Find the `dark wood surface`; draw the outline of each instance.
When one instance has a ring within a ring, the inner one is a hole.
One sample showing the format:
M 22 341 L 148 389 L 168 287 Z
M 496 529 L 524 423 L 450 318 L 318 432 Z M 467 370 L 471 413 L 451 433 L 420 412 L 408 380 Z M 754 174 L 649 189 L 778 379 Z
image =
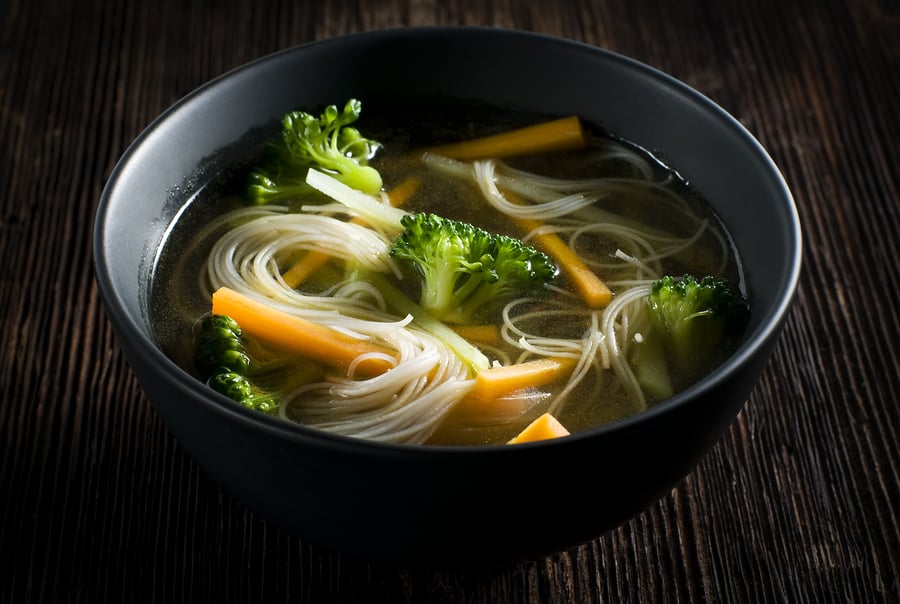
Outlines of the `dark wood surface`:
M 899 303 L 900 167 L 900 5 L 894 0 L 712 0 L 704 2 L 482 0 L 268 1 L 156 0 L 152 2 L 0 0 L 0 602 L 761 602 L 900 602 Z M 389 569 L 323 552 L 266 524 L 220 490 L 174 441 L 136 384 L 113 339 L 93 280 L 90 245 L 93 216 L 105 179 L 127 145 L 161 111 L 200 84 L 249 60 L 296 44 L 361 30 L 429 24 L 470 24 L 522 29 L 572 38 L 629 55 L 693 85 L 737 117 L 769 150 L 795 194 L 804 228 L 805 265 L 799 294 L 772 360 L 734 425 L 694 472 L 666 496 L 627 524 L 569 552 L 507 568 L 444 572 Z

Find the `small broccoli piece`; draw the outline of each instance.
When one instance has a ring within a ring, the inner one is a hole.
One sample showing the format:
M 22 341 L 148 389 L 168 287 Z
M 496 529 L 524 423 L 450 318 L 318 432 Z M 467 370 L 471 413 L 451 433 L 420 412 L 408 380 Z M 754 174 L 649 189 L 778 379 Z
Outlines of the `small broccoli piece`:
M 705 363 L 722 343 L 739 334 L 749 316 L 749 309 L 743 298 L 723 279 L 705 276 L 699 280 L 689 274 L 681 277 L 666 276 L 654 282 L 647 300 L 651 321 L 660 334 L 670 361 L 677 370 L 686 372 L 695 371 Z
M 207 382 L 210 387 L 235 401 L 258 411 L 271 414 L 276 412 L 278 408 L 278 403 L 275 398 L 254 384 L 245 376 L 233 371 L 226 370 L 213 375 Z
M 204 379 L 221 370 L 227 370 L 243 374 L 249 370 L 250 360 L 243 345 L 241 328 L 232 318 L 220 315 L 211 315 L 202 319 L 198 326 L 195 338 L 196 344 L 195 361 L 198 371 Z
M 277 409 L 277 400 L 263 389 L 255 385 L 248 377 L 254 368 L 243 342 L 241 328 L 231 317 L 220 315 L 208 315 L 199 322 L 195 336 L 195 364 L 200 375 L 213 389 L 246 406 L 267 413 L 274 413 Z
M 382 146 L 379 142 L 365 137 L 354 127 L 349 125 L 359 118 L 362 106 L 360 101 L 351 98 L 341 111 L 334 105 L 327 106 L 319 117 L 298 110 L 283 115 L 281 138 L 270 145 L 268 158 L 250 172 L 247 193 L 248 198 L 255 204 L 264 204 L 307 195 L 312 190 L 305 182 L 306 172 L 311 166 L 331 175 L 348 186 L 368 194 L 374 194 L 381 190 L 382 180 L 379 172 L 367 164 Z
M 305 183 L 305 170 L 300 174 L 295 174 L 295 171 L 283 170 L 277 170 L 277 175 L 271 176 L 267 173 L 265 168 L 259 167 L 250 172 L 247 183 L 246 194 L 248 200 L 255 205 L 261 205 L 287 202 L 300 199 L 313 193 L 312 189 Z
M 514 238 L 490 233 L 471 224 L 424 213 L 404 215 L 400 220 L 404 230 L 394 241 L 390 252 L 393 257 L 413 267 L 421 278 L 420 305 L 438 319 L 451 323 L 470 323 L 501 307 L 513 297 L 529 295 L 538 296 L 547 293 L 546 285 L 554 281 L 558 274 L 558 269 L 546 255 Z

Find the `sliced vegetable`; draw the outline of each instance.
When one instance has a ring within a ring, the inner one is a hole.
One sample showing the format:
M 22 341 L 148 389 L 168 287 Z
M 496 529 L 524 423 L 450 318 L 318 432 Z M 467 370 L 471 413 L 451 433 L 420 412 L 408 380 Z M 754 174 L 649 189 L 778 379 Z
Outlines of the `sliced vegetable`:
M 656 401 L 661 401 L 671 397 L 674 392 L 668 368 L 662 337 L 653 327 L 644 332 L 641 342 L 636 345 L 630 362 L 637 380 L 645 394 Z
M 570 433 L 554 416 L 549 413 L 544 413 L 536 419 L 506 444 L 518 444 L 528 442 L 532 442 L 568 436 Z
M 570 116 L 506 132 L 483 137 L 430 147 L 424 150 L 432 153 L 461 160 L 471 160 L 492 157 L 500 158 L 535 153 L 579 149 L 587 146 L 582 124 L 578 116 Z
M 561 271 L 572 284 L 586 304 L 592 308 L 606 307 L 612 300 L 612 292 L 605 283 L 561 237 L 555 233 L 538 231 L 532 238 L 534 245 L 555 260 Z M 523 230 L 527 232 L 533 232 L 542 227 L 543 223 L 537 220 L 512 216 L 512 220 Z M 512 192 L 505 191 L 504 196 L 512 203 L 524 205 L 524 201 Z
M 447 422 L 459 424 L 465 426 L 492 426 L 505 424 L 514 421 L 525 413 L 535 405 L 539 397 L 524 395 L 520 396 L 514 395 L 512 396 L 488 400 L 484 400 L 465 397 L 456 404 L 448 417 Z
M 329 254 L 316 250 L 311 250 L 295 262 L 282 274 L 282 278 L 289 287 L 296 288 L 332 258 Z M 388 193 L 390 204 L 395 207 L 403 205 L 415 192 L 421 184 L 421 180 L 417 177 L 409 177 Z M 355 217 L 352 221 L 361 225 L 364 221 Z
M 355 338 L 338 331 L 281 311 L 226 287 L 221 287 L 212 296 L 212 314 L 229 316 L 240 325 L 245 335 L 254 337 L 268 344 L 313 360 L 345 372 L 353 371 L 362 375 L 371 376 L 384 373 L 396 365 L 396 352 L 366 341 Z
M 500 335 L 500 330 L 496 325 L 490 324 L 482 325 L 456 325 L 452 326 L 453 331 L 467 340 L 485 343 L 495 343 L 499 341 Z
M 295 262 L 282 274 L 282 278 L 289 287 L 296 288 L 330 260 L 332 256 L 324 252 L 317 250 L 311 250 L 306 253 Z
M 310 168 L 307 173 L 306 182 L 315 189 L 347 207 L 365 221 L 368 225 L 382 230 L 394 237 L 402 231 L 401 219 L 408 213 L 383 202 L 377 197 L 363 193 L 346 185 L 333 177 L 316 169 Z
M 383 275 L 376 273 L 369 273 L 364 278 L 377 287 L 385 298 L 387 304 L 402 315 L 410 315 L 418 326 L 441 339 L 476 373 L 490 367 L 490 360 L 477 347 L 458 334 L 451 327 L 435 318 L 395 286 L 390 283 Z
M 390 204 L 394 207 L 401 207 L 418 191 L 422 183 L 421 179 L 417 176 L 409 176 L 402 181 L 387 193 Z
M 472 398 L 489 400 L 503 397 L 514 391 L 532 387 L 537 387 L 555 382 L 568 374 L 578 362 L 576 358 L 542 358 L 505 366 L 489 367 L 478 372 L 474 389 L 467 395 Z

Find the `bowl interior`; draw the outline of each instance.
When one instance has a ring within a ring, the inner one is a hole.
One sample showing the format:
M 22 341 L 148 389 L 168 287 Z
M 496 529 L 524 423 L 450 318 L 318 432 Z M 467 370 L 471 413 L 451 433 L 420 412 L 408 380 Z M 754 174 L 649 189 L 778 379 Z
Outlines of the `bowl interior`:
M 800 228 L 795 205 L 780 173 L 759 143 L 734 119 L 703 95 L 653 68 L 593 46 L 530 33 L 478 28 L 416 28 L 372 32 L 312 43 L 262 58 L 216 79 L 179 101 L 150 125 L 129 148 L 113 172 L 101 198 L 94 230 L 94 255 L 97 281 L 110 319 L 128 360 L 175 433 L 214 475 L 258 509 L 266 508 L 272 518 L 285 520 L 319 477 L 313 467 L 295 492 L 269 490 L 264 476 L 247 464 L 242 476 L 234 475 L 243 458 L 219 462 L 233 447 L 210 435 L 200 444 L 192 431 L 206 432 L 210 411 L 242 415 L 240 426 L 222 419 L 222 428 L 243 439 L 250 424 L 269 437 L 262 445 L 275 448 L 271 455 L 284 454 L 277 439 L 327 448 L 350 473 L 359 465 L 353 453 L 363 450 L 390 463 L 436 463 L 432 466 L 390 467 L 377 477 L 383 482 L 404 471 L 456 475 L 465 459 L 469 480 L 487 489 L 516 489 L 516 483 L 485 471 L 479 482 L 471 477 L 486 465 L 478 451 L 408 455 L 396 447 L 344 442 L 308 434 L 299 426 L 275 425 L 242 409 L 226 409 L 158 350 L 149 321 L 148 302 L 157 252 L 170 227 L 194 192 L 240 157 L 247 147 L 271 136 L 284 112 L 358 98 L 365 102 L 417 102 L 435 98 L 476 102 L 545 114 L 576 115 L 614 135 L 640 145 L 665 161 L 711 202 L 731 234 L 741 260 L 754 312 L 744 344 L 710 379 L 643 414 L 564 443 L 548 443 L 497 453 L 505 458 L 550 466 L 548 456 L 530 457 L 536 447 L 559 452 L 554 461 L 583 458 L 602 437 L 603 455 L 621 456 L 640 424 L 645 439 L 667 439 L 672 431 L 652 418 L 685 407 L 685 420 L 701 432 L 681 438 L 661 466 L 648 456 L 607 476 L 621 495 L 606 513 L 593 504 L 547 534 L 532 533 L 534 544 L 515 543 L 516 526 L 484 525 L 506 539 L 506 549 L 480 546 L 485 558 L 506 559 L 527 551 L 545 552 L 582 539 L 625 518 L 680 479 L 740 409 L 778 334 L 795 291 L 800 268 Z M 451 545 L 462 528 L 447 523 L 445 532 L 421 537 L 419 525 L 406 518 L 407 533 L 382 534 L 367 526 L 352 526 L 332 542 L 342 547 L 393 538 L 398 551 L 417 551 L 422 560 L 450 558 L 463 548 Z M 327 542 L 333 535 L 310 527 L 318 517 L 325 523 L 334 509 L 309 502 L 301 531 Z M 703 397 L 729 400 L 712 415 L 689 405 Z M 429 502 L 466 497 L 434 481 Z M 389 515 L 395 502 L 387 495 L 370 501 Z M 340 491 L 346 487 L 322 477 L 321 484 Z M 175 398 L 191 399 L 197 404 L 176 406 Z M 346 499 L 360 495 L 347 486 Z M 363 475 L 360 482 L 378 482 Z
M 210 82 L 166 111 L 130 146 L 108 183 L 98 213 L 95 243 L 98 277 L 103 293 L 113 298 L 112 310 L 135 331 L 150 339 L 147 311 L 148 289 L 157 250 L 168 229 L 194 191 L 240 155 L 248 141 L 262 140 L 284 112 L 300 107 L 315 107 L 353 96 L 365 100 L 441 97 L 558 115 L 575 114 L 656 154 L 679 172 L 714 205 L 732 235 L 741 257 L 755 310 L 748 346 L 785 311 L 798 274 L 800 237 L 796 210 L 782 177 L 759 143 L 733 118 L 701 94 L 654 69 L 624 57 L 583 44 L 527 33 L 463 28 L 428 28 L 417 30 L 375 32 L 309 44 L 266 57 Z

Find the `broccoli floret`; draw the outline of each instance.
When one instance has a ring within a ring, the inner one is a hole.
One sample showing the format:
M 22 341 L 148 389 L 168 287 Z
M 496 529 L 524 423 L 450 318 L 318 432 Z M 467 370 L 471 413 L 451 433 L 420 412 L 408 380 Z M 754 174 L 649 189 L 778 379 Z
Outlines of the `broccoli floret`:
M 673 367 L 684 372 L 695 371 L 705 363 L 722 343 L 739 334 L 749 316 L 749 308 L 744 300 L 725 279 L 707 276 L 697 279 L 689 274 L 680 277 L 666 276 L 654 282 L 647 300 L 651 322 L 661 335 L 665 348 Z
M 244 406 L 264 413 L 273 414 L 278 410 L 279 389 L 263 386 L 260 382 L 276 384 L 290 382 L 284 375 L 276 375 L 283 370 L 284 364 L 278 364 L 276 370 L 253 362 L 245 347 L 241 328 L 231 317 L 220 315 L 208 315 L 199 322 L 195 335 L 195 365 L 200 376 L 212 388 Z M 298 376 L 303 372 L 292 372 Z
M 313 190 L 305 183 L 305 171 L 301 174 L 297 174 L 295 170 L 290 170 L 279 168 L 272 169 L 273 176 L 268 175 L 270 168 L 257 167 L 248 175 L 246 193 L 247 198 L 253 205 L 261 205 L 287 202 L 301 199 L 312 194 Z
M 558 269 L 548 256 L 512 237 L 493 234 L 470 224 L 426 213 L 406 214 L 400 220 L 404 230 L 394 241 L 390 252 L 393 257 L 413 267 L 421 278 L 420 305 L 438 319 L 451 323 L 468 323 L 484 317 L 516 296 L 540 296 L 547 292 L 546 285 L 554 281 L 558 274 Z
M 348 186 L 368 194 L 374 194 L 381 190 L 382 180 L 379 172 L 367 164 L 382 146 L 379 142 L 362 136 L 358 129 L 349 125 L 359 118 L 362 106 L 360 101 L 351 98 L 341 111 L 334 105 L 327 106 L 319 117 L 300 111 L 289 112 L 283 116 L 281 138 L 270 145 L 268 157 L 249 174 L 247 196 L 254 204 L 264 204 L 310 194 L 311 189 L 305 182 L 306 172 L 311 166 L 331 175 Z
M 210 315 L 201 320 L 195 335 L 195 361 L 198 371 L 205 379 L 221 370 L 227 370 L 243 374 L 249 370 L 250 360 L 243 345 L 241 328 L 232 318 L 220 315 Z
M 264 413 L 273 414 L 278 410 L 278 403 L 273 396 L 255 385 L 245 376 L 233 371 L 223 371 L 213 375 L 207 382 L 210 387 L 235 401 L 240 403 L 247 407 Z

